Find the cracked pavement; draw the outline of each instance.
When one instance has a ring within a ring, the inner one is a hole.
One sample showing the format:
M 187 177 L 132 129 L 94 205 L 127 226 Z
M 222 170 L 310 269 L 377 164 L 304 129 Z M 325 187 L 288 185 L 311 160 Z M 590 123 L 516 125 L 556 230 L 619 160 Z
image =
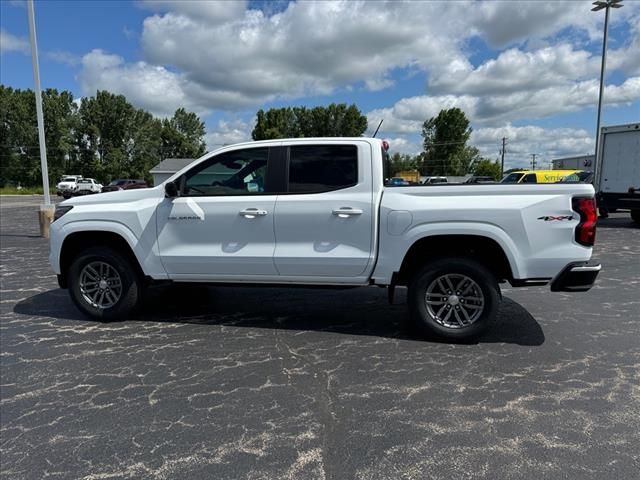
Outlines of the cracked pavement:
M 300 289 L 208 287 L 165 287 L 152 290 L 141 313 L 127 321 L 103 324 L 84 319 L 58 284 L 47 263 L 48 243 L 37 236 L 37 197 L 0 197 L 0 424 L 0 475 L 13 479 L 71 478 L 76 479 L 142 478 L 239 479 L 462 479 L 466 478 L 535 479 L 640 479 L 640 229 L 633 228 L 627 214 L 614 214 L 599 225 L 595 255 L 604 265 L 597 285 L 587 294 L 550 293 L 547 288 L 503 289 L 505 297 L 497 323 L 477 344 L 449 344 L 421 340 L 405 326 L 404 291 L 399 289 L 395 305 L 388 306 L 385 289 L 363 288 L 343 291 Z

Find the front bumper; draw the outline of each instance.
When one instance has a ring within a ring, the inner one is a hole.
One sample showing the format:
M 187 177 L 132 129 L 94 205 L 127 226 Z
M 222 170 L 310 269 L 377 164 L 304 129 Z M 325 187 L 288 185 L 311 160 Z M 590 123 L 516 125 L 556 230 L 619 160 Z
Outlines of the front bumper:
M 587 291 L 593 286 L 601 268 L 600 264 L 592 265 L 582 262 L 568 264 L 553 281 L 551 285 L 551 291 L 556 292 L 564 291 L 565 292 L 578 292 Z

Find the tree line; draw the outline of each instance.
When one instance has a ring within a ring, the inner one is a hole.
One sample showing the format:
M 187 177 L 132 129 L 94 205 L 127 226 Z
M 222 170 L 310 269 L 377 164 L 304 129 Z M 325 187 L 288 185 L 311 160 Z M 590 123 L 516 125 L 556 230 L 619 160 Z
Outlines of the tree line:
M 172 157 L 195 158 L 205 153 L 205 126 L 196 114 L 181 108 L 175 111 L 173 117 L 161 119 L 142 109 L 137 109 L 122 96 L 99 90 L 94 97 L 84 97 L 77 103 L 70 92 L 48 89 L 43 92 L 43 114 L 50 185 L 54 185 L 64 174 L 78 174 L 105 182 L 118 178 L 141 178 L 151 181 L 149 170 L 163 159 Z M 41 184 L 40 156 L 34 94 L 32 90 L 14 89 L 0 85 L 0 186 L 8 185 L 35 186 Z
M 50 183 L 55 184 L 64 174 L 78 174 L 105 182 L 118 178 L 143 178 L 150 182 L 150 170 L 164 158 L 196 158 L 205 153 L 205 125 L 195 113 L 179 108 L 171 118 L 157 118 L 145 110 L 135 108 L 124 96 L 98 90 L 96 95 L 75 101 L 71 92 L 48 89 L 43 92 L 44 122 Z M 423 175 L 487 175 L 499 179 L 500 165 L 481 156 L 478 149 L 468 144 L 472 129 L 464 112 L 457 107 L 440 111 L 438 115 L 425 121 L 422 128 L 423 152 L 413 156 L 396 153 L 391 157 L 390 176 L 406 170 L 417 170 Z M 36 186 L 41 184 L 41 173 L 34 91 L 14 89 L 0 85 L 0 186 L 8 185 Z M 368 127 L 367 119 L 354 104 L 332 104 L 322 107 L 284 107 L 257 111 L 252 140 L 305 137 L 362 136 Z

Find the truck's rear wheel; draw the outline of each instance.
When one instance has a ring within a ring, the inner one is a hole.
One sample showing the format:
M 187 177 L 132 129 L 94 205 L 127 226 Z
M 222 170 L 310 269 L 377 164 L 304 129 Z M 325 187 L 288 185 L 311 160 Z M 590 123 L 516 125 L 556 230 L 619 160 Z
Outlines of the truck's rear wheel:
M 482 333 L 495 318 L 500 301 L 499 288 L 494 275 L 485 267 L 472 259 L 458 258 L 445 258 L 430 262 L 414 276 L 409 286 L 408 300 L 412 320 L 419 330 L 428 335 L 450 340 L 464 340 L 476 337 Z
M 141 296 L 141 282 L 134 267 L 128 259 L 115 250 L 107 247 L 92 247 L 80 253 L 70 266 L 68 274 L 70 296 L 77 307 L 88 316 L 103 321 L 108 321 L 125 318 L 136 306 Z

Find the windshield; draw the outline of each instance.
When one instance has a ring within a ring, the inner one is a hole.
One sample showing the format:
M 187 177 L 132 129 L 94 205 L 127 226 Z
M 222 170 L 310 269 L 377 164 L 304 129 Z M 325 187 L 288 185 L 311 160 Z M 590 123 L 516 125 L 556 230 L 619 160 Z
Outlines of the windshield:
M 127 181 L 125 180 L 119 179 L 113 181 L 108 185 L 113 186 L 120 186 L 126 184 Z
M 565 183 L 588 182 L 593 172 L 587 171 L 583 171 L 581 172 L 577 172 L 567 176 L 560 180 L 560 182 Z
M 501 182 L 502 183 L 518 183 L 520 179 L 524 176 L 524 173 L 520 172 L 515 173 L 515 172 L 505 176 Z
M 76 180 L 76 178 L 74 177 L 66 177 L 61 181 L 66 182 L 75 182 Z

